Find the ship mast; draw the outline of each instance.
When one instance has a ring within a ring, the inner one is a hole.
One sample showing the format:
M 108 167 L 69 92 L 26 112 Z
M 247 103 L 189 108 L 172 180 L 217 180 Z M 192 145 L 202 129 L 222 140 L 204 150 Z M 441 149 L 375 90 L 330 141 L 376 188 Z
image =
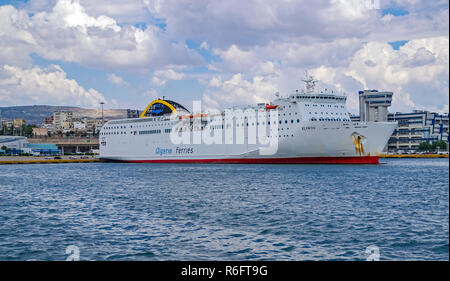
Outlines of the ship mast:
M 305 78 L 301 80 L 306 83 L 306 93 L 313 93 L 315 88 L 315 86 L 318 81 L 313 78 L 314 77 L 309 75 L 307 69 L 305 72 Z

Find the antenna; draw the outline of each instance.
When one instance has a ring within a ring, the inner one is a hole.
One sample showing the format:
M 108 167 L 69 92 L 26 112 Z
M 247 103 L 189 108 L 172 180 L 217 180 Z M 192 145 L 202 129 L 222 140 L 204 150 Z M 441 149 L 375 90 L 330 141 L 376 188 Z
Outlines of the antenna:
M 307 69 L 305 72 L 305 78 L 301 80 L 306 83 L 306 92 L 308 93 L 312 93 L 314 90 L 315 86 L 318 81 L 313 78 L 314 77 L 309 75 Z

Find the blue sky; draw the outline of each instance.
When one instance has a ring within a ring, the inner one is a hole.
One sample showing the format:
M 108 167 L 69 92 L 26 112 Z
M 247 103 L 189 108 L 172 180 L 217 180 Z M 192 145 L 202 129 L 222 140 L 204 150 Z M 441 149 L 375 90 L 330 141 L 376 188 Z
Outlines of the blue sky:
M 188 105 L 194 100 L 202 100 L 206 107 L 224 108 L 231 105 L 270 101 L 276 91 L 285 95 L 301 86 L 299 81 L 306 69 L 319 78 L 323 86 L 349 96 L 349 111 L 357 111 L 357 91 L 366 88 L 387 89 L 395 92 L 393 110 L 406 111 L 418 108 L 448 113 L 448 1 L 416 1 L 414 5 L 404 1 L 380 1 L 380 9 L 365 5 L 365 0 L 318 2 L 300 0 L 276 5 L 273 1 L 228 1 L 224 2 L 169 0 L 160 2 L 143 0 L 124 1 L 47 0 L 25 1 L 8 1 L 0 0 L 0 102 L 1 106 L 33 104 L 75 105 L 94 108 L 104 101 L 109 108 L 142 108 L 154 98 L 164 96 Z

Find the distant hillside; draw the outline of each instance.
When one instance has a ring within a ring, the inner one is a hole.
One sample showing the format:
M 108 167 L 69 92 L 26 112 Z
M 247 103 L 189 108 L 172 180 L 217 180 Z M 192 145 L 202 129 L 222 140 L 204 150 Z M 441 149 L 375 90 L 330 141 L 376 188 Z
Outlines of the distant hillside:
M 19 118 L 27 120 L 27 124 L 42 124 L 44 119 L 47 117 L 52 116 L 54 111 L 62 110 L 73 111 L 77 117 L 101 118 L 101 109 L 87 109 L 78 107 L 64 106 L 32 105 L 34 106 L 20 106 L 4 107 L 0 107 L 0 117 L 3 119 L 10 119 Z M 105 119 L 115 119 L 126 118 L 127 113 L 126 109 L 106 109 L 103 111 Z

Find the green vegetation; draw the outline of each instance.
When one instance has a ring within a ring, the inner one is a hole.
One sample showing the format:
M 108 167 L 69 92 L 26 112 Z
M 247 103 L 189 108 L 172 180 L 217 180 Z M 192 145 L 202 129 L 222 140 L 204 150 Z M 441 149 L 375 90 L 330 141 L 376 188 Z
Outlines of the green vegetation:
M 21 136 L 32 137 L 32 132 L 36 125 L 25 125 L 21 127 L 18 128 L 13 126 L 9 127 L 5 125 L 1 127 L 0 134 L 1 135 L 6 135 Z
M 426 142 L 423 142 L 419 144 L 419 146 L 418 150 L 421 151 L 427 151 L 431 149 L 431 145 L 430 144 Z
M 33 128 L 36 128 L 36 125 L 24 125 L 22 131 L 24 136 L 30 138 L 33 136 Z
M 0 135 L 7 135 L 9 134 L 9 130 L 7 126 L 5 125 L 3 125 L 0 132 Z
M 418 150 L 421 151 L 435 151 L 436 149 L 445 150 L 447 149 L 447 144 L 445 141 L 441 140 L 438 141 L 431 144 L 427 143 L 429 142 L 424 142 L 420 143 Z
M 447 148 L 447 143 L 445 141 L 441 140 L 438 141 L 432 144 L 434 145 L 431 145 L 435 147 L 433 149 L 439 148 L 441 150 L 446 150 Z

